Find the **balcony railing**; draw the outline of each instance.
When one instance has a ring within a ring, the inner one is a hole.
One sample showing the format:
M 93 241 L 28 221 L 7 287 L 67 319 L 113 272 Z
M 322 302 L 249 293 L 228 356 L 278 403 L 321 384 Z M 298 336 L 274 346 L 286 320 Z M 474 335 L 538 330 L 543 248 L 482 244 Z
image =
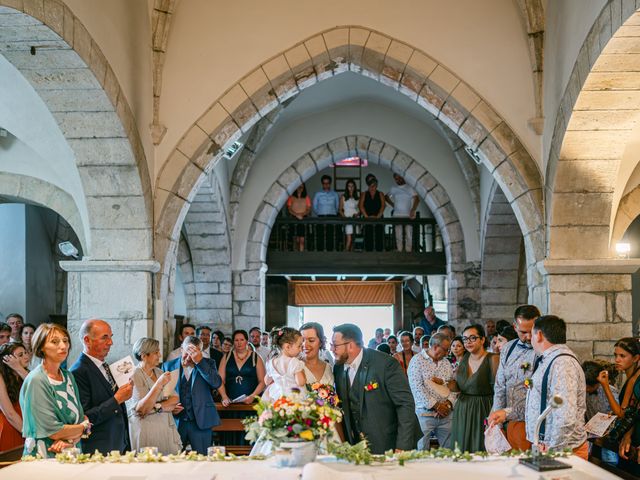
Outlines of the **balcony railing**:
M 433 219 L 386 218 L 376 219 L 329 217 L 308 217 L 302 220 L 291 218 L 279 218 L 271 231 L 267 261 L 270 273 L 284 274 L 361 273 L 405 273 L 410 274 L 445 273 L 446 262 L 440 230 Z

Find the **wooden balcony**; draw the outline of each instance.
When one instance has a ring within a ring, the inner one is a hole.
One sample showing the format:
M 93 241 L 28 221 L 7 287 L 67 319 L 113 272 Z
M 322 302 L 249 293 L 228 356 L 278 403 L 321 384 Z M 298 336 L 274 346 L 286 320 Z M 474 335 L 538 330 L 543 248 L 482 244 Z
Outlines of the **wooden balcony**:
M 348 219 L 337 217 L 313 217 L 300 220 L 289 218 L 278 219 L 272 229 L 267 256 L 268 275 L 413 275 L 446 274 L 446 259 L 439 230 L 435 220 L 418 218 Z M 405 228 L 399 228 L 402 237 L 400 245 L 406 247 L 399 252 L 396 240 L 396 226 L 408 227 L 412 233 L 411 251 L 406 251 L 408 243 Z M 347 229 L 353 230 L 351 251 L 346 250 L 347 240 L 346 233 Z M 296 237 L 304 237 L 304 250 L 299 252 Z

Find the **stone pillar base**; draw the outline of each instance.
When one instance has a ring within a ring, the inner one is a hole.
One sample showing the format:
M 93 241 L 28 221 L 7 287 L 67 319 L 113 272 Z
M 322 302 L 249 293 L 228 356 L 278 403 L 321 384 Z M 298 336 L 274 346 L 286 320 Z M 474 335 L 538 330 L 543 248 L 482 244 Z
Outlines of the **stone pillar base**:
M 640 260 L 627 260 L 603 259 L 601 260 L 546 260 L 543 265 L 548 275 L 549 296 L 548 313 L 559 316 L 567 322 L 567 343 L 582 360 L 593 358 L 610 358 L 613 354 L 613 345 L 619 338 L 632 336 L 631 279 L 631 275 L 640 269 Z
M 153 319 L 152 296 L 153 274 L 159 271 L 159 263 L 153 260 L 129 261 L 99 261 L 84 260 L 80 261 L 60 261 L 60 267 L 68 273 L 68 315 L 67 326 L 71 336 L 72 346 L 68 361 L 70 366 L 82 350 L 82 343 L 79 337 L 79 330 L 83 321 L 93 318 L 103 319 L 111 325 L 114 344 L 111 349 L 109 359 L 116 360 L 131 353 L 132 345 L 141 337 L 153 335 Z

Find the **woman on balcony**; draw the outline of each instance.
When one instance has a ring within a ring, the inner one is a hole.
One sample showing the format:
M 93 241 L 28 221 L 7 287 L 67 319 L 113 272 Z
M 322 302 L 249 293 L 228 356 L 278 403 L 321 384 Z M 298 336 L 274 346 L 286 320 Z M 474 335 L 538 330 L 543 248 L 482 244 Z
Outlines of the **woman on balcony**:
M 352 178 L 346 182 L 344 194 L 340 198 L 339 213 L 341 217 L 350 218 L 355 218 L 360 215 L 359 206 L 359 196 L 355 182 Z M 346 242 L 345 247 L 345 251 L 352 251 L 352 242 L 354 230 L 354 225 L 346 225 L 345 228 Z
M 310 198 L 307 194 L 306 188 L 304 181 L 287 200 L 287 208 L 290 215 L 295 218 L 301 220 L 309 215 L 312 207 Z M 300 224 L 295 226 L 293 239 L 295 251 L 304 251 L 305 235 L 305 224 Z
M 378 182 L 377 178 L 373 175 L 368 175 L 366 181 L 368 188 L 367 192 L 360 195 L 359 207 L 361 214 L 366 218 L 378 219 L 383 217 L 385 206 L 385 198 L 383 193 L 377 190 Z M 383 251 L 383 242 L 384 226 L 381 224 L 377 225 L 366 225 L 364 231 L 365 251 Z

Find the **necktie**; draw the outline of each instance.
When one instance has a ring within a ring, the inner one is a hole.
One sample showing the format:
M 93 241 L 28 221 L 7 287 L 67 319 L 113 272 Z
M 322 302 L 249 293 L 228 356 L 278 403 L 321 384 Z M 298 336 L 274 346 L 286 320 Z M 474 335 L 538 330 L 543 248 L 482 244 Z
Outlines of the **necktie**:
M 518 341 L 517 344 L 518 347 L 522 349 L 526 349 L 528 350 L 534 348 L 529 344 L 527 344 L 520 341 Z
M 109 382 L 114 393 L 117 389 L 117 385 L 113 377 L 108 364 L 109 363 L 105 362 L 103 364 L 103 368 L 104 368 Z

